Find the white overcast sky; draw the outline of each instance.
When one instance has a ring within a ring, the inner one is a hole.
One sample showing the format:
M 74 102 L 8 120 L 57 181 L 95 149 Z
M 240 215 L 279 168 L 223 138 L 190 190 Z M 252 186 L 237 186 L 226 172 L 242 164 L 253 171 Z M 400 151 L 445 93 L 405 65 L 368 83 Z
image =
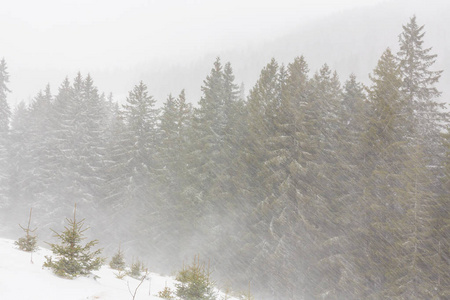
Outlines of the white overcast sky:
M 0 56 L 5 58 L 12 76 L 21 76 L 12 71 L 22 72 L 26 70 L 42 70 L 45 77 L 45 70 L 58 69 L 70 74 L 76 70 L 88 70 L 122 68 L 131 68 L 137 64 L 145 62 L 170 60 L 175 62 L 194 59 L 206 53 L 241 47 L 257 40 L 268 39 L 284 33 L 303 23 L 351 8 L 376 4 L 384 0 L 226 0 L 222 1 L 208 0 L 118 0 L 0 0 Z M 18 96 L 16 87 L 16 101 Z

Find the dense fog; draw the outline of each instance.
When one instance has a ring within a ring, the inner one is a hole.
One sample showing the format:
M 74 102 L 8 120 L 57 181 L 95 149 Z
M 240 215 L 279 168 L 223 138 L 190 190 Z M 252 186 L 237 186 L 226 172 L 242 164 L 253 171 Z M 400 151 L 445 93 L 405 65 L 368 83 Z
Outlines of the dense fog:
M 139 259 L 155 272 L 172 275 L 197 254 L 210 265 L 216 286 L 242 292 L 249 289 L 256 299 L 446 299 L 450 297 L 450 275 L 449 144 L 447 102 L 444 64 L 427 37 L 434 35 L 418 14 L 391 22 L 400 24 L 395 32 L 385 34 L 385 45 L 367 71 L 368 76 L 341 75 L 329 64 L 311 68 L 307 57 L 299 53 L 288 59 L 268 58 L 264 67 L 256 71 L 250 84 L 236 79 L 233 64 L 218 57 L 210 60 L 196 98 L 190 99 L 182 88 L 159 100 L 150 91 L 151 82 L 137 80 L 123 98 L 99 89 L 94 76 L 82 72 L 67 77 L 56 86 L 46 85 L 31 99 L 13 106 L 8 104 L 12 74 L 6 57 L 0 64 L 0 237 L 18 238 L 22 231 L 18 224 L 26 224 L 31 207 L 39 245 L 56 241 L 51 230 L 62 230 L 76 203 L 78 214 L 90 228 L 85 235 L 99 240 L 104 256 L 111 256 L 120 246 L 129 261 Z M 352 53 L 355 64 L 347 56 L 345 69 L 362 68 L 357 59 L 373 51 L 371 44 Z M 310 40 L 322 41 L 319 29 Z M 333 43 L 337 49 L 349 46 Z

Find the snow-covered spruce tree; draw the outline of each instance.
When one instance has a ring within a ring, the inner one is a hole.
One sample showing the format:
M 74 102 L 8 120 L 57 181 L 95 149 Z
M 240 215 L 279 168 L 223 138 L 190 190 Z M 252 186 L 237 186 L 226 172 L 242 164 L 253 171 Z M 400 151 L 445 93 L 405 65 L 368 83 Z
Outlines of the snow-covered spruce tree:
M 154 237 L 156 233 L 152 231 L 156 226 L 156 220 L 148 220 L 147 211 L 157 211 L 157 179 L 159 170 L 157 153 L 158 135 L 157 127 L 159 111 L 155 106 L 156 100 L 149 94 L 147 86 L 141 81 L 129 94 L 123 107 L 123 115 L 125 123 L 125 131 L 118 142 L 120 143 L 122 153 L 120 154 L 126 160 L 119 160 L 118 166 L 121 171 L 122 182 L 115 182 L 124 186 L 121 200 L 117 207 L 123 206 L 127 214 L 138 216 L 134 221 L 126 220 L 128 227 L 127 235 L 136 241 L 135 247 L 144 247 L 148 237 Z M 155 195 L 150 198 L 149 195 Z M 147 222 L 139 222 L 145 220 Z
M 42 265 L 45 267 L 51 268 L 56 275 L 71 279 L 81 275 L 89 275 L 94 270 L 98 270 L 103 263 L 104 259 L 100 256 L 102 249 L 91 252 L 91 248 L 95 246 L 98 242 L 97 240 L 90 241 L 83 246 L 81 241 L 85 239 L 84 233 L 88 228 L 83 228 L 84 224 L 84 219 L 80 221 L 76 221 L 76 204 L 75 206 L 73 219 L 65 218 L 68 224 L 65 228 L 65 231 L 61 233 L 52 230 L 61 243 L 59 244 L 49 244 L 53 253 L 56 257 L 55 261 L 50 257 L 46 256 L 47 261 Z
M 53 154 L 55 150 L 55 145 L 52 141 L 53 131 L 51 119 L 56 117 L 53 111 L 52 100 L 53 99 L 49 84 L 44 91 L 40 91 L 34 98 L 25 111 L 16 110 L 11 127 L 11 150 L 12 156 L 11 161 L 14 172 L 11 172 L 13 182 L 11 186 L 11 195 L 14 203 L 18 203 L 17 201 L 32 203 L 51 203 L 54 194 L 51 186 L 56 175 L 54 171 L 59 165 L 55 164 L 52 153 Z M 39 207 L 45 211 L 45 207 Z
M 10 91 L 6 85 L 9 81 L 9 74 L 7 71 L 7 66 L 4 57 L 0 62 L 0 132 L 6 132 L 9 127 L 9 120 L 11 113 L 9 106 L 7 102 L 6 95 Z
M 34 174 L 32 150 L 33 145 L 31 141 L 32 136 L 30 132 L 30 114 L 26 104 L 22 100 L 14 109 L 11 119 L 8 137 L 9 163 L 9 195 L 11 203 L 14 203 L 14 207 L 22 207 L 26 206 L 30 203 L 34 203 L 34 196 L 33 189 L 37 182 L 33 180 L 36 176 L 36 172 Z
M 445 109 L 445 101 L 437 101 L 441 93 L 436 87 L 442 74 L 443 70 L 432 70 L 438 55 L 430 53 L 433 49 L 424 47 L 424 25 L 419 26 L 414 15 L 407 24 L 403 26 L 403 31 L 399 36 L 399 42 L 400 50 L 397 54 L 397 58 L 402 79 L 402 84 L 401 91 L 405 93 L 406 99 L 405 107 L 403 113 L 407 113 L 415 126 L 411 129 L 410 133 L 413 137 L 409 140 L 415 144 L 425 145 L 425 153 L 430 161 L 428 165 L 433 165 L 442 164 L 445 154 L 445 150 L 442 146 L 441 141 L 441 134 L 445 128 L 449 121 L 449 116 Z
M 205 265 L 200 263 L 198 256 L 194 258 L 192 265 L 185 267 L 180 271 L 176 277 L 176 280 L 180 282 L 176 286 L 176 295 L 184 300 L 213 300 L 217 299 L 216 292 L 215 294 L 213 283 L 210 278 L 210 273 L 209 269 L 205 268 Z
M 430 70 L 436 61 L 437 54 L 430 54 L 431 48 L 423 48 L 424 26 L 419 26 L 416 21 L 416 17 L 414 15 L 410 20 L 408 24 L 403 26 L 403 31 L 399 36 L 399 40 L 400 50 L 397 54 L 397 59 L 399 62 L 399 66 L 403 81 L 402 90 L 406 95 L 408 100 L 414 107 L 415 117 L 428 120 L 431 116 L 435 122 L 433 114 L 438 110 L 441 105 L 436 100 L 441 94 L 434 85 L 439 81 L 443 70 L 436 71 Z M 422 115 L 426 113 L 431 115 Z
M 37 236 L 33 235 L 37 228 L 33 229 L 30 229 L 31 218 L 32 212 L 32 208 L 31 208 L 28 222 L 28 226 L 26 228 L 22 227 L 19 223 L 19 225 L 24 232 L 25 232 L 25 236 L 18 239 L 19 240 L 14 242 L 19 248 L 21 250 L 29 252 L 34 252 L 37 248 Z
M 9 178 L 8 167 L 8 152 L 9 144 L 7 140 L 8 136 L 9 127 L 9 123 L 11 112 L 8 104 L 6 95 L 10 91 L 6 85 L 9 81 L 9 75 L 7 71 L 7 67 L 6 63 L 3 58 L 0 62 L 0 208 L 8 206 L 8 182 Z
M 186 234 L 193 223 L 190 213 L 187 218 L 186 210 L 191 211 L 192 203 L 187 202 L 189 193 L 185 193 L 190 187 L 185 183 L 192 182 L 190 178 L 196 176 L 188 171 L 190 165 L 189 154 L 190 136 L 189 132 L 192 124 L 192 106 L 187 102 L 184 90 L 182 90 L 177 98 L 169 96 L 164 104 L 161 115 L 159 128 L 161 137 L 161 142 L 159 145 L 158 156 L 163 167 L 161 174 L 160 192 L 163 196 L 164 200 L 161 210 L 166 217 L 165 222 L 158 223 L 159 237 L 158 244 L 165 249 L 166 257 L 172 257 L 178 255 L 181 249 L 185 239 L 189 239 L 190 234 Z M 183 228 L 183 230 L 173 230 L 173 228 Z

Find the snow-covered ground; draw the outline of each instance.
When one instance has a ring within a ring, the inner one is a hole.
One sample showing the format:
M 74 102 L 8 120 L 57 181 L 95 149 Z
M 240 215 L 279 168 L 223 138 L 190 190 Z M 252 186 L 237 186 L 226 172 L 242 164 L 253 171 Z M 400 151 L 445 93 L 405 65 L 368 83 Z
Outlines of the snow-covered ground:
M 18 250 L 14 243 L 14 241 L 0 238 L 0 299 L 5 300 L 93 300 L 99 299 L 110 300 L 127 300 L 132 299 L 129 289 L 134 292 L 140 281 L 127 276 L 122 279 L 116 278 L 115 271 L 104 265 L 100 270 L 94 272 L 99 278 L 80 277 L 72 280 L 58 277 L 50 270 L 42 268 L 43 263 L 46 255 L 52 255 L 51 251 L 46 249 L 41 248 L 36 252 L 33 253 L 33 264 L 30 260 L 31 256 L 29 253 Z M 138 300 L 151 300 L 162 299 L 156 296 L 158 292 L 164 289 L 166 285 L 173 290 L 175 282 L 173 277 L 164 277 L 157 274 L 150 273 L 149 280 L 145 280 L 138 290 L 135 299 Z

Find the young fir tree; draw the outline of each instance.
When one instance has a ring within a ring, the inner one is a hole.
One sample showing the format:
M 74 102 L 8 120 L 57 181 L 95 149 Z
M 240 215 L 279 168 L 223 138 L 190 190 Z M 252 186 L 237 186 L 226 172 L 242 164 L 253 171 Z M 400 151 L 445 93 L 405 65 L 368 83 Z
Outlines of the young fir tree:
M 34 252 L 37 248 L 37 236 L 33 235 L 37 228 L 33 229 L 30 229 L 31 217 L 32 213 L 32 209 L 30 209 L 30 213 L 28 222 L 28 226 L 26 228 L 22 227 L 19 223 L 19 225 L 26 235 L 24 237 L 18 238 L 20 239 L 14 243 L 20 248 L 18 249 L 29 252 Z
M 130 270 L 128 273 L 128 275 L 136 279 L 140 279 L 142 275 L 142 272 L 146 271 L 146 269 L 143 263 L 143 262 L 138 259 L 137 260 L 133 261 L 131 265 Z
M 98 270 L 103 263 L 104 259 L 100 256 L 102 249 L 91 252 L 91 248 L 95 246 L 98 242 L 97 240 L 93 240 L 83 245 L 81 240 L 85 240 L 84 233 L 88 228 L 83 228 L 84 224 L 84 219 L 80 221 L 76 221 L 76 204 L 75 206 L 73 219 L 65 218 L 68 224 L 65 228 L 65 231 L 61 233 L 52 230 L 61 243 L 59 244 L 49 244 L 53 253 L 56 257 L 56 261 L 50 257 L 46 256 L 47 261 L 42 265 L 45 267 L 51 268 L 56 275 L 67 278 L 72 279 L 81 275 L 89 275 L 94 270 Z
M 176 280 L 180 282 L 176 286 L 176 295 L 182 299 L 187 300 L 213 300 L 217 299 L 216 294 L 214 291 L 213 283 L 210 278 L 210 271 L 204 265 L 199 262 L 199 257 L 197 256 L 192 264 L 192 265 L 185 267 L 180 271 L 176 277 Z
M 173 292 L 170 288 L 166 286 L 164 289 L 164 290 L 158 292 L 158 297 L 164 299 L 171 300 L 175 299 Z
M 124 256 L 122 251 L 121 250 L 119 245 L 119 248 L 117 252 L 112 258 L 109 264 L 109 266 L 113 269 L 120 271 L 122 271 L 125 269 L 126 265 L 124 260 Z

